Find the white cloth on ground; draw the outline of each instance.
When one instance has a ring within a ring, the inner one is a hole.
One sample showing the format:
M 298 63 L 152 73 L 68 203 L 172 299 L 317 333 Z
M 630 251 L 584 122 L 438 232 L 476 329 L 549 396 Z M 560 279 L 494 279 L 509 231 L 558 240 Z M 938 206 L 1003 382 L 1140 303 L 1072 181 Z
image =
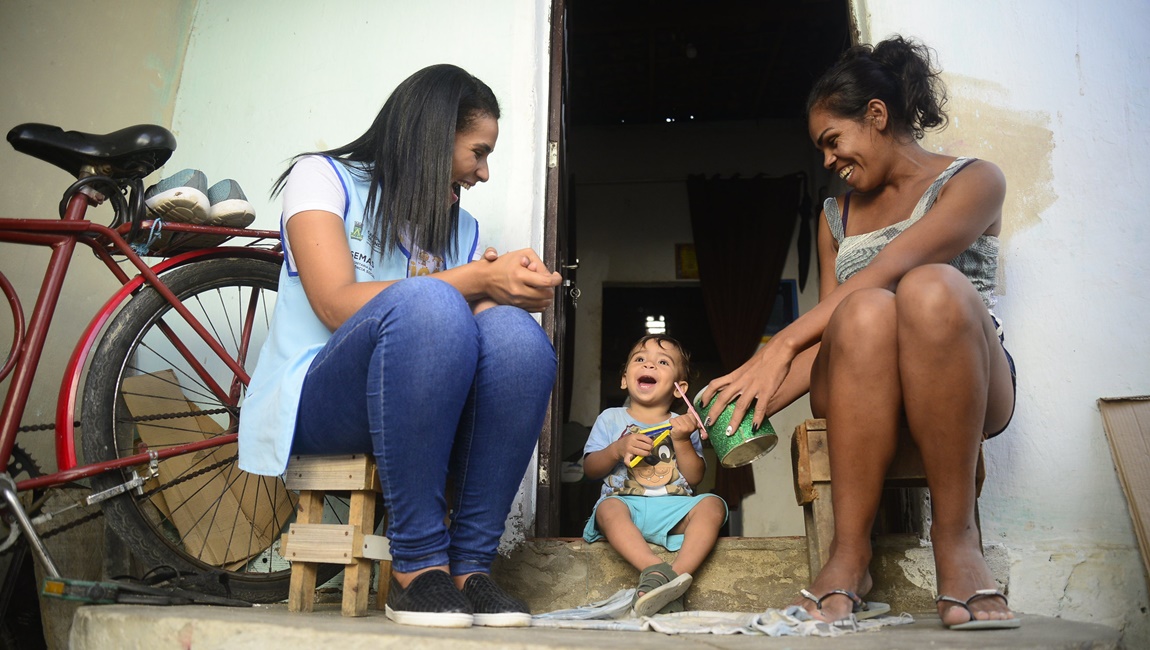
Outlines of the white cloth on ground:
M 897 616 L 881 616 L 861 621 L 854 620 L 832 624 L 813 619 L 803 608 L 791 605 L 784 609 L 771 608 L 759 613 L 737 612 L 689 611 L 641 618 L 632 616 L 631 603 L 635 588 L 621 589 L 609 598 L 578 607 L 539 614 L 532 617 L 532 626 L 571 629 L 590 629 L 616 631 L 652 631 L 668 634 L 740 634 L 773 636 L 813 636 L 832 637 L 851 632 L 874 630 L 885 626 L 914 623 L 914 619 L 908 614 Z

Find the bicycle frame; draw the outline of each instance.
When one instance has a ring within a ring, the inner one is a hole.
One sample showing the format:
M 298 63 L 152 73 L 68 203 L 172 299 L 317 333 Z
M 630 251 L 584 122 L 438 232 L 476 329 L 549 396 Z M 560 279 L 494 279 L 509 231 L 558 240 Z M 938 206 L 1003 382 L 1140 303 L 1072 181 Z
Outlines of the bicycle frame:
M 167 259 L 151 267 L 124 239 L 129 223 L 114 229 L 85 220 L 90 200 L 83 192 L 72 195 L 62 220 L 0 218 L 0 242 L 45 246 L 52 250 L 26 333 L 23 327 L 23 313 L 18 299 L 8 282 L 2 283 L 17 322 L 13 347 L 14 365 L 5 364 L 4 372 L 13 371 L 12 380 L 0 414 L 0 472 L 7 467 L 50 326 L 77 241 L 88 246 L 123 286 L 110 298 L 90 322 L 73 351 L 63 377 L 57 403 L 55 442 L 58 472 L 17 482 L 17 491 L 53 486 L 112 470 L 231 443 L 236 440 L 236 433 L 104 462 L 77 466 L 74 419 L 79 379 L 89 355 L 106 323 L 121 305 L 146 283 L 161 294 L 206 344 L 245 384 L 249 378 L 242 365 L 247 350 L 239 350 L 239 359 L 232 358 L 159 278 L 158 274 L 194 261 L 224 256 L 281 259 L 277 251 L 249 246 L 196 249 Z M 168 231 L 237 236 L 261 240 L 280 240 L 279 231 L 237 229 L 174 223 L 163 226 Z M 226 389 L 217 385 L 184 345 L 172 342 L 221 401 L 236 404 L 235 386 Z M 133 264 L 139 275 L 130 276 L 118 264 L 107 244 Z M 150 220 L 140 225 L 148 228 Z

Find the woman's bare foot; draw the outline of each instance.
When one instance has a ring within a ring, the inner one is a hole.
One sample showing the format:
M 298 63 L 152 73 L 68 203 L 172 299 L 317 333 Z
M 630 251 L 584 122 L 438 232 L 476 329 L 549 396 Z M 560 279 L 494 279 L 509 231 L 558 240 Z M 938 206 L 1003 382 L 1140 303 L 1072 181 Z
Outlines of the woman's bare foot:
M 871 553 L 851 553 L 838 549 L 832 549 L 831 556 L 807 590 L 818 599 L 835 590 L 843 590 L 852 592 L 861 598 L 869 592 L 874 584 L 868 568 Z M 803 607 L 816 619 L 833 622 L 846 618 L 853 612 L 854 604 L 848 597 L 839 595 L 828 598 L 822 602 L 822 609 L 818 608 L 814 602 L 803 595 L 791 603 Z
M 971 544 L 969 540 L 961 540 L 951 543 L 932 534 L 936 566 L 938 593 L 964 602 L 979 590 L 998 588 L 997 582 L 979 549 L 977 539 Z M 969 610 L 955 603 L 944 601 L 937 604 L 940 618 L 945 625 L 950 626 L 968 622 L 973 618 L 977 620 L 998 620 L 1013 619 L 1014 615 L 1007 605 L 1005 597 L 985 596 L 974 599 L 968 604 Z

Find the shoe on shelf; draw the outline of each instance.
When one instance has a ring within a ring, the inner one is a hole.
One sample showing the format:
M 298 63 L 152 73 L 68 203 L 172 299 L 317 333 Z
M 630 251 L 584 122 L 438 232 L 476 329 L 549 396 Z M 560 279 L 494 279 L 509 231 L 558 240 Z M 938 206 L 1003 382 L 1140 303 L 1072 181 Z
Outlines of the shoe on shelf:
M 385 612 L 388 618 L 400 624 L 433 627 L 463 628 L 472 626 L 474 620 L 470 601 L 456 588 L 453 580 L 444 570 L 432 570 L 419 574 L 405 589 L 400 586 L 393 575 L 390 580 Z
M 254 208 L 236 181 L 231 179 L 225 179 L 211 186 L 206 193 L 210 205 L 209 210 L 209 225 L 237 228 L 243 228 L 251 224 L 255 218 Z
M 145 204 L 148 210 L 148 217 L 184 223 L 205 224 L 209 221 L 210 202 L 208 198 L 208 186 L 206 176 L 200 170 L 186 169 L 163 179 L 145 191 Z
M 461 593 L 470 601 L 474 614 L 474 625 L 479 626 L 504 627 L 525 627 L 530 625 L 531 615 L 528 606 L 522 601 L 509 595 L 493 581 L 489 574 L 477 573 L 470 576 L 465 583 Z

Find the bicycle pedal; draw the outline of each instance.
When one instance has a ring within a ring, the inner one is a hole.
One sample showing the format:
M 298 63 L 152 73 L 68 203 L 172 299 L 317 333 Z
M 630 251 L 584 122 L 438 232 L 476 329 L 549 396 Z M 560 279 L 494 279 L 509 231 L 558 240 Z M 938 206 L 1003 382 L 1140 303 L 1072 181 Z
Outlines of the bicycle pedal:
M 87 581 L 77 580 L 59 577 L 49 577 L 44 579 L 42 595 L 59 599 L 96 604 L 115 604 L 119 596 L 120 586 L 114 583 Z

